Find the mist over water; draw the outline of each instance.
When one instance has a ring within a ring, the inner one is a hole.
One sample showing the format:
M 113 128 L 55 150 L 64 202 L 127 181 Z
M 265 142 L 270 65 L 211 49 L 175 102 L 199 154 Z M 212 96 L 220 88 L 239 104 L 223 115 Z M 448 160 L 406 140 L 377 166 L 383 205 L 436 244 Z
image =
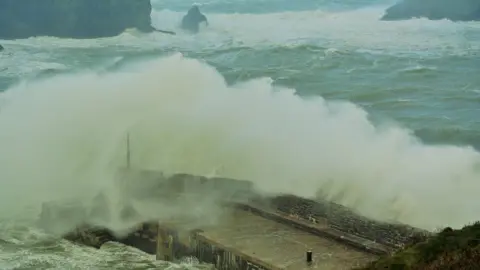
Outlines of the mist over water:
M 174 204 L 147 199 L 151 194 L 132 199 L 124 190 L 117 171 L 125 166 L 126 138 L 129 133 L 132 168 L 246 179 L 253 181 L 258 189 L 267 193 L 293 193 L 301 196 L 326 198 L 353 208 L 362 214 L 380 220 L 401 222 L 427 229 L 449 226 L 458 227 L 478 219 L 479 159 L 480 129 L 479 115 L 480 85 L 478 66 L 480 59 L 480 24 L 473 22 L 430 21 L 425 19 L 391 22 L 378 21 L 391 0 L 329 1 L 214 0 L 200 3 L 211 24 L 197 35 L 188 35 L 179 29 L 179 20 L 194 1 L 153 0 L 152 24 L 161 29 L 177 31 L 176 37 L 159 33 L 143 34 L 131 29 L 114 38 L 76 40 L 41 37 L 19 40 L 0 40 L 5 49 L 0 56 L 0 268 L 71 269 L 203 269 L 196 262 L 169 264 L 124 246 L 110 243 L 98 250 L 73 245 L 54 234 L 46 234 L 33 226 L 43 202 L 81 200 L 88 208 L 99 191 L 106 195 L 109 220 L 93 220 L 122 234 L 136 222 L 149 218 L 169 219 L 179 213 L 198 222 L 215 223 L 222 210 L 212 202 L 212 196 L 204 200 L 193 199 Z M 131 204 L 142 215 L 128 220 L 120 218 L 122 209 Z M 80 221 L 70 220 L 72 224 L 54 224 L 66 232 Z
M 215 69 L 202 62 L 175 54 L 129 65 L 115 72 L 100 75 L 87 72 L 60 76 L 14 86 L 3 94 L 0 112 L 0 179 L 2 187 L 0 197 L 1 212 L 15 215 L 26 205 L 39 204 L 43 201 L 83 196 L 113 185 L 115 171 L 124 164 L 126 133 L 131 135 L 132 163 L 135 168 L 160 170 L 169 173 L 190 173 L 200 175 L 213 175 L 252 180 L 260 190 L 271 193 L 286 192 L 308 197 L 321 195 L 353 208 L 370 217 L 382 220 L 393 220 L 428 229 L 446 225 L 459 226 L 477 219 L 477 191 L 480 186 L 480 154 L 470 147 L 442 146 L 428 146 L 421 143 L 406 129 L 389 123 L 377 126 L 373 125 L 366 112 L 352 103 L 327 101 L 320 97 L 301 98 L 291 89 L 273 86 L 269 78 L 261 78 L 229 85 Z

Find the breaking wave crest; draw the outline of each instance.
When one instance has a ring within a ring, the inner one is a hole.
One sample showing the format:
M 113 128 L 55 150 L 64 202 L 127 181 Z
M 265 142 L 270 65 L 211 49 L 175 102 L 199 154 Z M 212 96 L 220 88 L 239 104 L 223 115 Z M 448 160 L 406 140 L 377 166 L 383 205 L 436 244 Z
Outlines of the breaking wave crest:
M 0 103 L 0 214 L 20 218 L 27 206 L 38 205 L 43 201 L 85 196 L 115 186 L 115 172 L 125 164 L 125 135 L 130 134 L 133 168 L 153 169 L 171 173 L 181 172 L 202 175 L 213 175 L 252 180 L 260 190 L 271 193 L 287 192 L 302 196 L 323 196 L 350 207 L 372 218 L 397 221 L 428 229 L 446 225 L 459 226 L 477 219 L 479 206 L 477 190 L 480 186 L 480 154 L 470 147 L 424 145 L 408 130 L 392 124 L 374 125 L 364 110 L 352 103 L 328 101 L 320 97 L 302 99 L 291 89 L 273 86 L 270 78 L 260 78 L 229 86 L 215 69 L 199 61 L 176 54 L 146 62 L 130 64 L 110 73 L 83 73 L 60 75 L 17 85 L 2 93 Z

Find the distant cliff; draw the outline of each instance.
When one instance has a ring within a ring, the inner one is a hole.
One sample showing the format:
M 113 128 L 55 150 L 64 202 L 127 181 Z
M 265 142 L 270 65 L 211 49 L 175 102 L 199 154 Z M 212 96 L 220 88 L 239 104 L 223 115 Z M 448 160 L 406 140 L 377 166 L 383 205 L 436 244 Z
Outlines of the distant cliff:
M 403 0 L 388 8 L 381 20 L 405 20 L 413 18 L 426 18 L 432 20 L 437 20 L 446 19 L 454 21 L 480 21 L 480 0 Z
M 150 0 L 0 0 L 0 39 L 14 39 L 27 38 L 37 36 L 50 36 L 66 38 L 88 38 L 109 37 L 118 35 L 128 28 L 136 28 L 141 31 L 148 32 L 152 31 L 150 15 L 152 8 Z

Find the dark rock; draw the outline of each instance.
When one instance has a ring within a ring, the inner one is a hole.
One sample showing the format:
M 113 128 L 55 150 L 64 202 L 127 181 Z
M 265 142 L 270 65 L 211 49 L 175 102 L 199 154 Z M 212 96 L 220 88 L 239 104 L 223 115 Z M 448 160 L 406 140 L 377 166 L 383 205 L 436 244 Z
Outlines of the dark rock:
M 0 51 L 3 51 L 4 49 L 4 48 L 1 44 L 0 46 Z
M 86 226 L 82 226 L 69 233 L 63 236 L 67 240 L 71 241 L 71 242 L 87 246 L 93 247 L 98 249 L 105 243 L 111 241 L 115 241 L 117 240 L 114 236 L 110 231 L 106 229 L 102 229 L 90 228 Z
M 151 254 L 156 254 L 157 238 L 158 226 L 157 222 L 147 222 L 145 223 L 141 223 L 133 228 L 131 232 L 123 236 L 119 236 L 115 234 L 109 229 L 100 227 L 94 227 L 87 225 L 77 227 L 76 229 L 64 235 L 63 238 L 74 243 L 99 249 L 104 244 L 108 242 L 115 242 L 136 248 L 144 252 Z
M 426 18 L 432 20 L 437 20 L 446 19 L 454 21 L 476 21 L 480 20 L 480 0 L 458 0 L 454 1 L 450 0 L 404 0 L 386 9 L 385 15 L 380 19 L 385 20 L 405 20 L 415 18 Z
M 158 222 L 145 222 L 136 227 L 137 229 L 125 236 L 117 238 L 115 241 L 123 244 L 129 246 L 134 247 L 140 250 L 149 254 L 156 255 L 157 246 Z
M 120 235 L 102 226 L 94 226 L 85 222 L 86 218 L 85 208 L 81 205 L 77 203 L 55 202 L 42 203 L 42 209 L 38 225 L 49 233 L 56 233 L 60 232 L 63 238 L 74 243 L 99 249 L 105 242 L 116 242 L 131 246 L 151 254 L 155 254 L 156 248 L 156 238 L 158 230 L 158 226 L 157 222 L 140 222 L 128 230 L 128 233 Z M 122 219 L 134 218 L 138 218 L 138 214 L 131 205 L 126 205 L 120 214 Z M 107 203 L 107 199 L 103 193 L 101 193 L 94 198 L 94 207 L 98 207 L 105 208 L 105 204 Z M 105 214 L 103 209 L 100 211 L 90 213 L 97 214 Z M 67 233 L 63 233 L 66 228 L 70 228 Z
M 144 32 L 149 32 L 154 30 L 151 24 L 150 14 L 152 9 L 150 0 L 37 0 L 2 0 L 0 3 L 0 39 L 16 39 L 33 37 L 38 36 L 51 36 L 65 38 L 90 38 L 109 37 L 119 35 L 128 28 L 135 28 Z
M 205 15 L 202 14 L 199 9 L 197 5 L 193 5 L 188 12 L 182 19 L 181 25 L 182 29 L 189 31 L 193 33 L 197 33 L 199 32 L 200 24 L 204 22 L 208 25 L 208 21 Z

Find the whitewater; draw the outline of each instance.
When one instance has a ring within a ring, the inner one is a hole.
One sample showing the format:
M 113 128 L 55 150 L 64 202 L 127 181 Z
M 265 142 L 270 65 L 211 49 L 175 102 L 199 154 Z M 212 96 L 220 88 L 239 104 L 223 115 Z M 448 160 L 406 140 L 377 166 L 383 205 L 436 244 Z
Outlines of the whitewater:
M 212 25 L 194 36 L 180 32 L 175 37 L 157 33 L 143 34 L 130 30 L 117 37 L 89 40 L 73 40 L 44 37 L 0 42 L 6 49 L 0 56 L 0 269 L 185 269 L 208 268 L 191 260 L 175 264 L 159 261 L 134 249 L 111 243 L 99 250 L 76 246 L 33 227 L 43 201 L 74 199 L 88 200 L 100 190 L 106 191 L 113 205 L 121 205 L 123 199 L 116 186 L 115 174 L 125 161 L 125 139 L 129 133 L 132 155 L 132 166 L 136 168 L 253 180 L 259 190 L 270 193 L 286 192 L 307 197 L 320 196 L 352 208 L 364 215 L 378 220 L 400 222 L 429 230 L 447 226 L 458 227 L 480 219 L 478 195 L 480 188 L 480 80 L 478 76 L 480 57 L 480 23 L 458 23 L 420 19 L 400 22 L 382 22 L 378 20 L 391 1 L 247 1 L 216 0 L 200 4 Z M 152 22 L 159 28 L 178 31 L 177 23 L 192 1 L 153 1 Z

